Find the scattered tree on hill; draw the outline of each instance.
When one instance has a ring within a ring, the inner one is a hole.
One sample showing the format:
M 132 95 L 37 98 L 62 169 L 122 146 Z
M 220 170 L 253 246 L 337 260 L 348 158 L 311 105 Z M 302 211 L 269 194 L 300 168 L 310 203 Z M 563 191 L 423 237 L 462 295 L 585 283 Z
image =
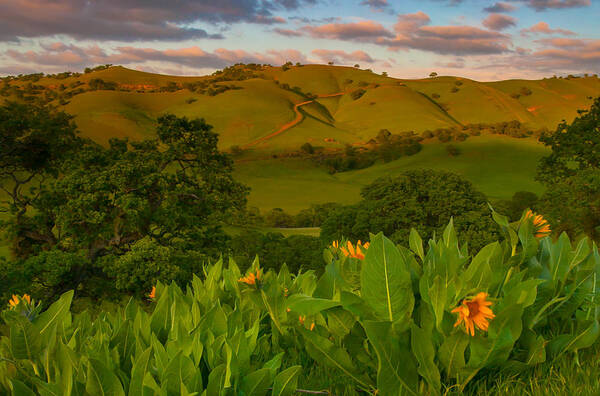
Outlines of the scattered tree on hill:
M 532 90 L 527 87 L 521 87 L 520 91 L 518 92 L 523 96 L 528 96 L 532 94 Z
M 388 73 L 384 71 L 383 73 L 382 71 L 382 76 L 387 77 L 388 75 Z
M 264 215 L 265 225 L 271 227 L 288 227 L 292 226 L 293 222 L 293 217 L 280 208 L 273 208 L 271 211 L 267 212 L 265 216 Z
M 359 64 L 355 64 L 354 67 L 356 68 L 360 68 L 360 65 Z
M 308 141 L 301 146 L 301 150 L 306 153 L 311 155 L 314 154 L 315 150 L 313 146 Z
M 391 135 L 392 135 L 390 131 L 386 129 L 381 129 L 378 133 L 375 139 L 377 143 L 382 144 L 388 142 Z
M 438 76 L 438 73 L 436 72 L 431 72 L 429 75 L 430 78 L 434 78 Z
M 229 150 L 232 155 L 234 156 L 238 156 L 243 153 L 243 149 L 238 145 L 232 145 Z
M 366 92 L 366 90 L 361 88 L 351 92 L 350 95 L 353 100 L 357 100 L 363 96 Z
M 453 157 L 458 156 L 460 153 L 460 149 L 454 145 L 450 144 L 446 146 L 446 150 L 448 154 L 449 155 Z

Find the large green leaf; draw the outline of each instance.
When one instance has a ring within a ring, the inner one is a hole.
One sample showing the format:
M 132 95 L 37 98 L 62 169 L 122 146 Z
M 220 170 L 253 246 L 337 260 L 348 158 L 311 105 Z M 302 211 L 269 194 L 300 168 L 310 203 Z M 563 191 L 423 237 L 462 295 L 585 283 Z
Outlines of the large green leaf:
M 126 396 L 122 385 L 117 376 L 111 371 L 100 361 L 96 359 L 90 359 L 88 364 L 87 377 L 85 388 L 86 392 L 91 396 Z
M 465 350 L 469 343 L 469 337 L 461 331 L 452 334 L 444 340 L 438 351 L 438 357 L 446 372 L 447 377 L 452 378 L 456 378 L 460 370 L 462 370 L 465 366 Z
M 22 382 L 15 379 L 10 380 L 13 390 L 12 396 L 36 396 L 35 392 Z
M 224 363 L 212 369 L 208 377 L 208 382 L 206 390 L 207 395 L 213 395 L 218 396 L 224 394 L 224 384 L 226 368 Z
M 432 333 L 420 328 L 413 324 L 411 327 L 411 343 L 412 351 L 418 363 L 418 372 L 427 382 L 430 388 L 431 394 L 440 395 L 441 383 L 440 374 L 437 366 L 434 361 L 435 355 L 435 351 L 432 339 Z
M 245 396 L 264 396 L 267 392 L 271 384 L 270 371 L 268 368 L 262 368 L 251 373 L 247 375 L 242 379 L 241 390 Z
M 424 252 L 422 239 L 418 232 L 413 228 L 411 228 L 409 239 L 409 245 L 411 250 L 416 254 L 417 254 L 422 261 L 424 260 Z
M 316 298 L 309 296 L 301 294 L 295 294 L 288 298 L 286 303 L 288 308 L 295 312 L 305 315 L 313 315 L 322 311 L 335 307 L 340 306 L 341 302 L 337 301 L 333 301 L 328 299 Z
M 366 254 L 361 272 L 361 296 L 372 308 L 380 319 L 392 321 L 408 320 L 411 315 L 414 303 L 410 273 L 407 264 L 394 244 L 381 233 L 372 238 L 370 246 Z
M 409 349 L 408 345 L 403 345 L 394 333 L 392 329 L 392 323 L 387 321 L 366 321 L 362 323 L 369 341 L 375 350 L 378 358 L 377 383 L 377 387 L 382 395 L 401 395 L 407 393 L 413 395 L 417 395 L 417 382 L 418 378 L 416 366 Z
M 144 352 L 137 357 L 134 364 L 132 369 L 130 382 L 129 389 L 129 395 L 143 395 L 143 381 L 150 364 L 150 358 L 152 350 L 152 347 L 148 347 Z
M 299 376 L 302 370 L 302 366 L 293 366 L 284 370 L 277 375 L 274 380 L 273 385 L 271 396 L 290 396 L 294 395 L 296 390 Z
M 333 344 L 329 339 L 322 337 L 314 332 L 309 331 L 305 329 L 301 329 L 305 342 L 306 349 L 310 356 L 316 361 L 320 363 L 336 369 L 367 390 L 371 384 L 372 386 L 372 381 L 357 369 L 350 356 L 345 350 Z
M 25 316 L 15 316 L 14 320 L 10 324 L 10 334 L 9 338 L 12 357 L 15 359 L 28 359 L 36 362 L 42 347 L 42 339 L 39 332 Z
M 52 332 L 51 331 L 53 326 L 57 326 L 59 324 L 62 326 L 69 325 L 71 316 L 70 309 L 74 293 L 72 290 L 61 295 L 61 297 L 36 318 L 34 324 L 42 337 Z
M 444 314 L 447 302 L 447 286 L 446 284 L 440 275 L 436 275 L 428 290 L 428 296 L 432 306 L 435 317 L 435 323 L 437 328 L 440 329 Z

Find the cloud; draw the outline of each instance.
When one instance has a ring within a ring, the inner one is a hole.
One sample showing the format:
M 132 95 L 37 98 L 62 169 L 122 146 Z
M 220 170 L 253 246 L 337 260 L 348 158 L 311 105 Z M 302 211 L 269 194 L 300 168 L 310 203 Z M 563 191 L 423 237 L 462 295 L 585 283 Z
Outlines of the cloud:
M 311 53 L 316 56 L 321 60 L 325 62 L 331 61 L 335 63 L 339 63 L 343 64 L 359 62 L 373 63 L 375 61 L 370 55 L 363 51 L 359 50 L 350 53 L 340 50 L 315 49 Z
M 553 74 L 578 74 L 586 72 L 593 73 L 598 73 L 598 65 L 600 65 L 600 39 L 549 38 L 537 41 L 544 46 L 534 51 L 523 49 L 517 51 L 517 55 L 509 56 L 481 66 L 483 68 L 491 68 L 511 70 L 518 70 L 521 76 L 524 72 L 530 74 L 534 73 Z
M 429 26 L 430 20 L 428 15 L 422 12 L 400 15 L 394 28 L 397 34 L 394 39 L 379 38 L 377 44 L 386 45 L 392 50 L 403 49 L 413 49 L 427 51 L 445 55 L 449 54 L 456 55 L 474 55 L 503 53 L 509 51 L 510 37 L 501 33 L 470 26 Z
M 518 1 L 524 1 L 527 6 L 536 10 L 537 11 L 543 11 L 549 9 L 558 9 L 573 8 L 589 6 L 591 5 L 591 0 L 515 0 Z
M 317 26 L 306 25 L 301 29 L 315 38 L 347 40 L 364 41 L 372 40 L 376 38 L 386 37 L 390 38 L 394 37 L 393 33 L 384 28 L 381 24 L 373 21 L 360 21 L 362 22 L 344 23 L 333 23 Z
M 483 26 L 487 27 L 487 28 L 492 30 L 499 31 L 507 28 L 512 26 L 516 26 L 516 22 L 517 22 L 516 18 L 510 16 L 497 13 L 492 13 L 486 18 L 482 22 Z
M 534 25 L 529 28 L 521 30 L 521 34 L 526 35 L 529 33 L 546 34 L 560 34 L 570 36 L 576 35 L 576 33 L 572 31 L 558 28 L 556 29 L 551 29 L 548 23 L 542 21 Z
M 503 2 L 496 2 L 496 3 L 489 7 L 484 8 L 484 11 L 491 13 L 506 13 L 514 11 L 517 7 L 511 4 Z
M 421 11 L 411 14 L 400 14 L 392 30 L 388 29 L 379 23 L 371 20 L 349 23 L 333 23 L 315 26 L 307 25 L 300 29 L 315 38 L 363 42 L 384 46 L 393 51 L 413 49 L 441 54 L 468 55 L 494 54 L 508 52 L 511 42 L 510 37 L 499 32 L 471 26 L 430 26 L 431 18 L 425 13 Z M 507 16 L 512 24 L 515 20 Z
M 280 35 L 282 35 L 288 37 L 296 37 L 303 36 L 303 33 L 296 30 L 284 29 L 280 28 L 276 28 L 272 31 Z
M 387 0 L 364 0 L 359 4 L 369 6 L 372 11 L 379 12 L 386 11 L 390 10 L 390 5 Z
M 398 20 L 394 27 L 395 31 L 405 34 L 410 34 L 410 32 L 416 30 L 425 25 L 429 24 L 431 20 L 429 16 L 420 10 L 419 12 L 411 14 L 402 14 L 398 16 Z
M 59 71 L 79 69 L 96 64 L 119 64 L 134 67 L 151 62 L 157 62 L 174 66 L 185 66 L 197 69 L 218 69 L 237 63 L 282 64 L 288 61 L 307 63 L 308 59 L 299 51 L 294 49 L 280 50 L 268 50 L 262 53 L 220 48 L 210 52 L 204 50 L 197 46 L 162 50 L 127 46 L 118 47 L 108 52 L 96 46 L 83 47 L 56 42 L 49 44 L 44 44 L 39 51 L 28 51 L 8 50 L 1 54 L 10 60 L 23 64 L 22 68 L 26 68 L 33 64 L 46 70 Z
M 2 0 L 0 4 L 0 13 L 2 20 L 0 27 L 0 41 L 15 41 L 21 38 L 28 38 L 61 35 L 67 35 L 76 39 L 114 40 L 127 41 L 156 40 L 167 41 L 204 38 L 218 39 L 224 37 L 219 33 L 211 32 L 192 26 L 196 22 L 206 22 L 210 24 L 244 22 L 262 24 L 274 24 L 286 22 L 283 18 L 275 15 L 278 11 L 294 10 L 309 4 L 314 4 L 316 0 L 182 0 L 170 2 L 159 0 L 113 0 L 97 1 L 75 0 Z

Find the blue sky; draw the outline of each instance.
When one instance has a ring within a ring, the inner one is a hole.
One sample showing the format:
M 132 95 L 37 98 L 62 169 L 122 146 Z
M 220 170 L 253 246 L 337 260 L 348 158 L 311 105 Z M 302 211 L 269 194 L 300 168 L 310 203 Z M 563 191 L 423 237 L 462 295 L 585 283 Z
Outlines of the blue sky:
M 147 71 L 183 75 L 205 74 L 237 62 L 267 63 L 277 65 L 285 62 L 355 64 L 402 78 L 424 77 L 432 71 L 482 80 L 494 80 L 510 78 L 536 78 L 553 75 L 600 73 L 600 4 L 591 0 L 507 0 L 503 1 L 463 0 L 189 0 L 168 1 L 150 0 L 0 0 L 0 75 L 38 72 L 80 71 L 87 66 L 110 63 Z

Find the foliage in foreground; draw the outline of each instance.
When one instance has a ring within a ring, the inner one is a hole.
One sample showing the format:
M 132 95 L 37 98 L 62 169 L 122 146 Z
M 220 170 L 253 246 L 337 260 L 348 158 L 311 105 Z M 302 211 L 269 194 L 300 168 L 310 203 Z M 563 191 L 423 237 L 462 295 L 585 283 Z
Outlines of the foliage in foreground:
M 318 279 L 312 271 L 291 275 L 284 265 L 279 272 L 262 272 L 257 261 L 244 277 L 232 260 L 226 269 L 221 261 L 205 268 L 202 279 L 196 276 L 186 289 L 158 284 L 152 292 L 152 313 L 133 300 L 115 312 L 102 312 L 93 320 L 88 312 L 72 315 L 69 309 L 73 292 L 67 292 L 43 313 L 36 302 L 17 297 L 1 316 L 7 324 L 0 342 L 0 389 L 18 395 L 44 394 L 79 395 L 291 395 L 308 367 L 327 369 L 342 382 L 364 392 L 382 395 L 417 394 L 436 395 L 449 388 L 460 390 L 487 371 L 517 372 L 594 345 L 599 333 L 598 276 L 600 272 L 600 258 L 597 247 L 584 239 L 573 247 L 565 233 L 555 241 L 543 236 L 540 218 L 526 215 L 517 223 L 509 224 L 505 218 L 494 213 L 506 240 L 487 245 L 472 258 L 459 244 L 451 221 L 440 240 L 431 239 L 426 249 L 416 231 L 411 232 L 408 248 L 396 245 L 379 233 L 362 250 L 344 244 L 325 250 L 326 272 Z M 494 311 L 483 322 L 476 317 L 486 304 Z M 453 312 L 458 312 L 466 324 L 476 325 L 471 337 Z M 473 306 L 475 300 L 491 303 Z

